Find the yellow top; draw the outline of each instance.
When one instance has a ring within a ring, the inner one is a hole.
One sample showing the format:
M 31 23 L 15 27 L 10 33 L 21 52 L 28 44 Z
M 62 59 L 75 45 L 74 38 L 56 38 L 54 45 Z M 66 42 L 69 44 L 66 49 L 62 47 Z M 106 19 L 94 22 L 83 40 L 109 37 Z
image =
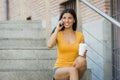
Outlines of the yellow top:
M 74 61 L 78 56 L 78 53 L 79 43 L 83 43 L 84 41 L 84 37 L 82 33 L 75 31 L 76 41 L 73 43 L 72 44 L 67 42 L 66 40 L 65 42 L 63 35 L 62 36 L 62 31 L 60 31 L 59 33 L 58 31 L 57 38 L 57 50 L 58 56 L 56 62 L 54 66 L 54 68 L 61 67 L 67 67 L 72 66 L 72 65 Z

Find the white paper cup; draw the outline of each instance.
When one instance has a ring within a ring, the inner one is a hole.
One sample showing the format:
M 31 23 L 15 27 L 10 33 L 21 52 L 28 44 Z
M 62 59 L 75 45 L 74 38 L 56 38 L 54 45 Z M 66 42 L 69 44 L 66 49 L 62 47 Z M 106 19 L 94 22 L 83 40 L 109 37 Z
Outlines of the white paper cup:
M 84 56 L 84 54 L 87 49 L 87 45 L 84 43 L 80 43 L 79 46 L 79 55 Z

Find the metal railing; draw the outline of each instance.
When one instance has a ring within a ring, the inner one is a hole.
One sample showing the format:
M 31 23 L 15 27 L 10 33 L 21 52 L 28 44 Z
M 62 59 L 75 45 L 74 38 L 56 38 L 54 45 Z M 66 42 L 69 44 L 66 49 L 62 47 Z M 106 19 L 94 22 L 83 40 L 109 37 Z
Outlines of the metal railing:
M 117 26 L 115 27 L 120 27 L 120 22 L 119 22 L 105 13 L 101 11 L 101 10 L 97 8 L 88 1 L 86 0 L 80 0 L 80 1 L 96 12 L 103 17 L 109 21 L 113 24 Z M 112 67 L 113 67 L 115 71 L 112 72 L 116 74 L 113 74 L 114 79 L 111 80 L 119 80 L 120 78 L 119 74 L 120 76 L 120 68 L 117 67 L 120 67 L 120 60 L 119 62 L 120 58 L 120 54 L 119 55 L 118 53 L 120 53 L 120 50 L 119 48 L 119 52 L 116 52 L 117 54 L 112 55 L 116 57 L 113 57 L 113 58 L 117 63 L 112 65 Z M 96 38 L 87 31 L 87 30 L 83 28 L 83 29 L 87 35 L 93 38 L 94 38 L 94 40 L 98 41 L 100 44 L 104 44 L 98 40 L 96 39 L 98 38 Z M 91 57 L 87 56 L 89 60 L 91 60 L 94 64 L 98 66 L 98 68 L 100 68 L 102 72 L 103 72 L 103 71 L 100 65 L 95 62 Z M 102 80 L 99 76 L 94 73 L 92 73 L 97 79 L 98 80 Z M 97 53 L 103 60 L 104 58 L 104 57 L 98 54 L 100 53 L 98 52 L 95 50 L 94 49 L 94 53 Z M 108 45 L 103 45 L 105 46 L 109 49 L 110 48 L 106 46 Z M 89 47 L 92 49 L 92 48 L 90 45 Z
M 86 0 L 79 0 L 81 1 L 85 4 L 92 9 L 105 18 L 112 23 L 119 27 L 120 27 L 120 23 L 116 20 L 109 16 L 105 13 L 100 10 L 94 6 L 89 2 Z
M 88 48 L 89 51 L 87 52 L 89 52 L 87 56 L 87 60 L 91 63 L 90 64 L 94 65 L 94 67 L 92 66 L 89 67 L 92 69 L 92 79 L 95 80 L 104 80 L 102 79 L 103 75 L 99 76 L 101 75 L 97 75 L 96 71 L 97 73 L 99 69 L 100 70 L 99 73 L 104 73 L 103 66 L 102 65 L 104 64 L 100 64 L 100 62 L 96 60 L 96 58 L 102 60 L 102 62 L 105 58 L 102 54 L 101 56 L 101 52 L 95 49 L 97 48 L 95 47 L 99 48 L 101 45 L 105 45 L 103 46 L 107 48 L 107 49 L 111 49 L 110 48 L 98 39 L 92 34 L 87 30 L 85 28 L 81 28 L 83 29 L 84 36 L 85 34 L 87 38 L 88 38 L 86 42 L 85 43 L 87 44 Z M 89 45 L 89 41 L 91 41 L 91 40 L 97 43 L 97 45 L 98 46 L 94 47 L 93 46 L 95 45 L 90 46 L 92 45 Z M 97 69 L 94 69 L 95 66 Z

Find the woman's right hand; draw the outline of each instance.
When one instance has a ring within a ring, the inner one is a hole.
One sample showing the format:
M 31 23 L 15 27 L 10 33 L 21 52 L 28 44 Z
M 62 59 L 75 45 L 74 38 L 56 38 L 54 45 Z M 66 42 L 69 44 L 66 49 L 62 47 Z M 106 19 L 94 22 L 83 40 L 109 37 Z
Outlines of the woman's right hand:
M 63 28 L 64 24 L 62 20 L 60 20 L 57 24 L 56 30 L 59 31 Z

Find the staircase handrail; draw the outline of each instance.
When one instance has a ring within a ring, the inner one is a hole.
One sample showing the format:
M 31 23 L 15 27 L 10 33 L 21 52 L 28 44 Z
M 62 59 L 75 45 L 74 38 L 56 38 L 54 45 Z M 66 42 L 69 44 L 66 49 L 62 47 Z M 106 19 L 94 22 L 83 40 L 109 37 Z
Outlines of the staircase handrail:
M 101 10 L 97 8 L 88 1 L 86 0 L 79 0 L 82 2 L 90 8 L 92 9 L 102 16 L 106 19 L 110 21 L 110 22 L 114 24 L 118 27 L 120 27 L 120 23 L 116 20 L 105 13 L 101 11 Z

